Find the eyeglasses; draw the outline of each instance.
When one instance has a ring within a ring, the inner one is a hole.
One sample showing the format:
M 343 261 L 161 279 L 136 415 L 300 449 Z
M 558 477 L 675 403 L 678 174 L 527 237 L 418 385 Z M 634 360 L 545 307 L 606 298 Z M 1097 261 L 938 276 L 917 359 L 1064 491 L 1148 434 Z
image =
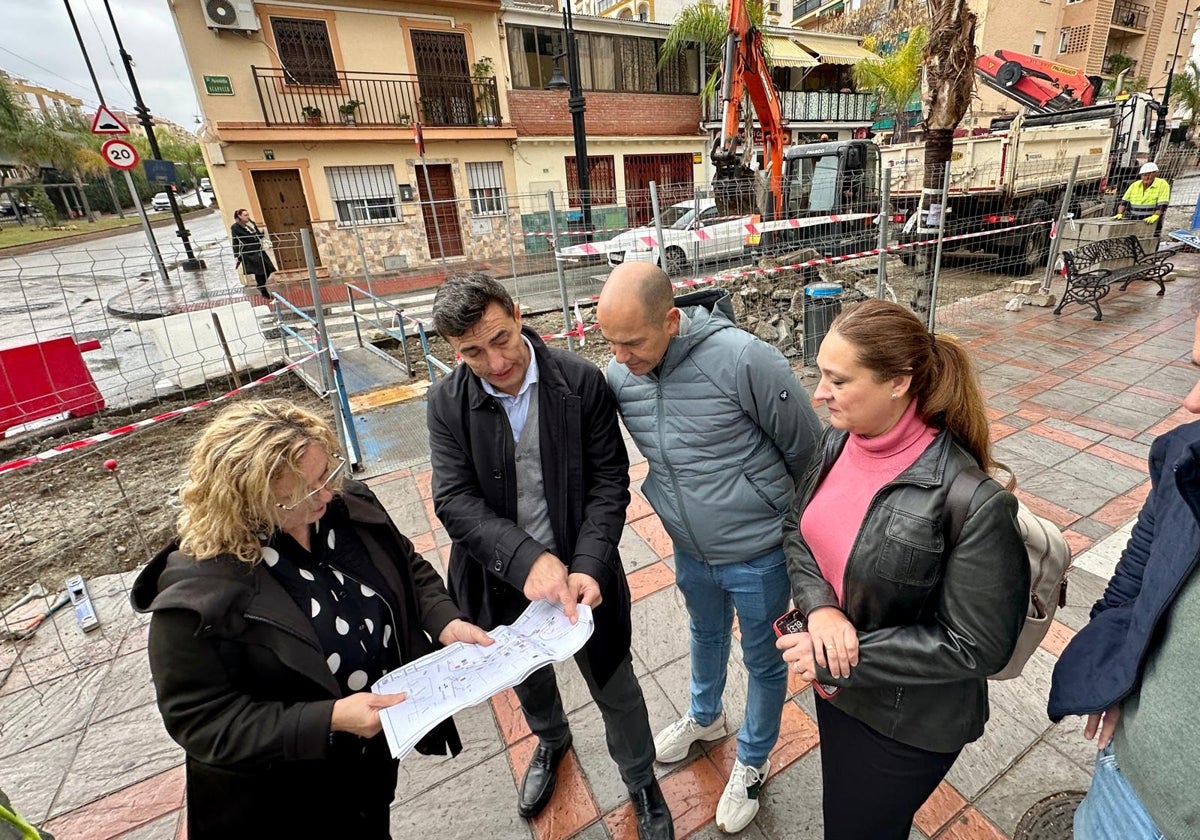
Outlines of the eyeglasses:
M 342 472 L 346 465 L 345 460 L 339 456 L 335 456 L 336 463 L 332 466 L 327 476 L 320 486 L 308 493 L 297 502 L 290 504 L 275 503 L 275 507 L 289 512 L 309 502 L 316 496 L 329 487 Z

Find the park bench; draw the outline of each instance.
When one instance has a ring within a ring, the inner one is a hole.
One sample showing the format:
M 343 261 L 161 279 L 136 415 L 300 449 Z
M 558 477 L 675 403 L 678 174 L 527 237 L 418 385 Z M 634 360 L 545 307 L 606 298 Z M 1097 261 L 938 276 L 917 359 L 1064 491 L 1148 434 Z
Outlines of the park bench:
M 1067 303 L 1077 303 L 1090 306 L 1097 312 L 1093 320 L 1103 320 L 1099 303 L 1108 293 L 1112 285 L 1120 283 L 1120 290 L 1124 292 L 1133 281 L 1140 280 L 1157 283 L 1159 289 L 1157 296 L 1165 294 L 1164 277 L 1173 270 L 1173 264 L 1166 260 L 1174 254 L 1172 250 L 1146 253 L 1135 235 L 1095 241 L 1061 253 L 1065 268 L 1066 288 L 1054 314 L 1059 314 Z

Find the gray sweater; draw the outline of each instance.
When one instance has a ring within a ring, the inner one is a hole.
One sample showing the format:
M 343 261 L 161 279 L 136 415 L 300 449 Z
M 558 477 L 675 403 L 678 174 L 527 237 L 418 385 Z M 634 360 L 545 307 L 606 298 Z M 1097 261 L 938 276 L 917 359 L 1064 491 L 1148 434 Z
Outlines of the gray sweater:
M 715 565 L 757 558 L 782 546 L 782 522 L 791 502 L 794 488 L 814 454 L 820 428 L 806 393 L 779 351 L 736 326 L 729 296 L 725 293 L 711 306 L 684 307 L 680 335 L 671 339 L 662 361 L 652 373 L 637 377 L 613 358 L 606 374 L 631 437 L 650 464 L 642 489 L 678 549 Z

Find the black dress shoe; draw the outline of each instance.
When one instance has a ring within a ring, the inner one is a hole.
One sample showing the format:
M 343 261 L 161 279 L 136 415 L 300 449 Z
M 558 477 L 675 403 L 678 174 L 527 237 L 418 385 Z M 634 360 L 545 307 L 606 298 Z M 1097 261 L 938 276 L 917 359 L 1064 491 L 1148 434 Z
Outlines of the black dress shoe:
M 540 740 L 522 779 L 519 794 L 518 813 L 522 818 L 529 819 L 541 812 L 550 800 L 555 790 L 557 775 L 557 767 L 572 745 L 572 739 L 570 735 L 559 748 L 551 748 Z
M 673 820 L 658 783 L 654 781 L 642 789 L 631 792 L 631 799 L 635 812 L 639 840 L 674 840 Z

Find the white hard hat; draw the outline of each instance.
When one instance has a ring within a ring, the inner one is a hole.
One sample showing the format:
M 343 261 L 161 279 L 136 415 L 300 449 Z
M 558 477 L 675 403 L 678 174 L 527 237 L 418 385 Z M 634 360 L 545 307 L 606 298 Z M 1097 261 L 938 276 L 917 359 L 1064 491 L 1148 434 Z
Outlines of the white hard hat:
M 1158 172 L 1158 166 L 1153 162 L 1147 162 L 1139 169 L 1139 175 Z

